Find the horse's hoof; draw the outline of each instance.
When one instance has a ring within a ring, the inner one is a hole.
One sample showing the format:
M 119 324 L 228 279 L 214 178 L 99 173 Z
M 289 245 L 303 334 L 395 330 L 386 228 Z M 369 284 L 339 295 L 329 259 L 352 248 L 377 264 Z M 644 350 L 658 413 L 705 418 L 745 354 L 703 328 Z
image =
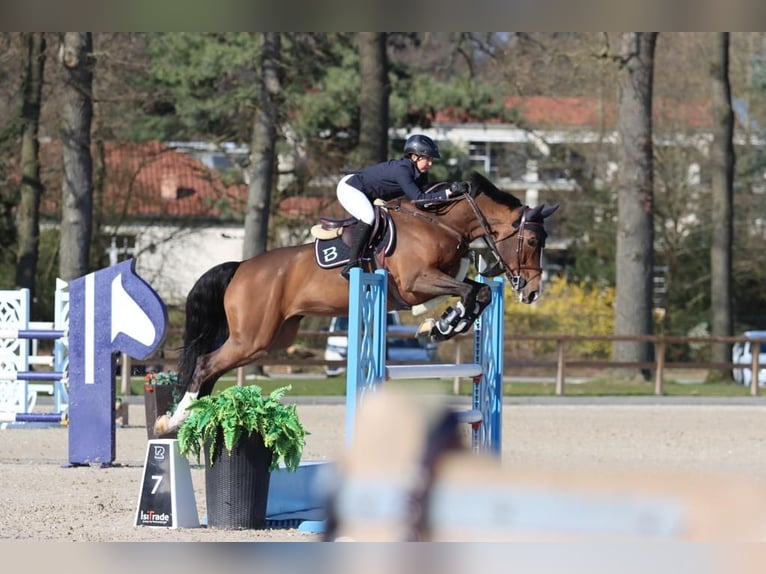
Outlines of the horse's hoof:
M 154 425 L 154 434 L 157 436 L 162 436 L 168 432 L 169 424 L 169 418 L 167 414 L 163 414 L 156 419 Z
M 419 327 L 416 334 L 416 337 L 424 336 L 425 335 L 430 337 L 436 322 L 434 318 L 429 318 L 424 321 Z
M 437 342 L 441 342 L 449 339 L 455 334 L 453 333 L 445 334 L 441 333 L 438 329 L 434 329 L 430 334 L 431 341 Z

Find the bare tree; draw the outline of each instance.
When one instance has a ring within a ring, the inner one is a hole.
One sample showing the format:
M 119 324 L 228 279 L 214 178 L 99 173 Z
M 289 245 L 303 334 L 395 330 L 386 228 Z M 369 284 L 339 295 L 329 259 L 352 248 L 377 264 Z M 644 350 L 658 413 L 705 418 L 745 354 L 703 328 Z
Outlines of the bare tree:
M 359 160 L 361 164 L 371 164 L 386 160 L 388 155 L 388 130 L 390 85 L 388 79 L 388 65 L 386 51 L 387 33 L 359 32 L 358 37 L 359 60 L 361 85 L 360 96 Z
M 43 80 L 46 57 L 46 43 L 44 33 L 40 32 L 22 33 L 23 43 L 26 47 L 25 61 L 26 65 L 23 80 L 21 165 L 22 179 L 20 189 L 20 201 L 18 213 L 18 250 L 16 272 L 16 285 L 20 288 L 28 288 L 34 297 L 36 286 L 35 280 L 39 255 L 40 215 L 40 204 L 43 187 L 40 179 L 39 130 Z
M 623 33 L 622 39 L 621 63 L 619 73 L 618 132 L 620 136 L 620 149 L 618 183 L 618 220 L 616 262 L 615 335 L 648 335 L 652 333 L 653 239 L 653 182 L 652 97 L 654 58 L 657 33 Z M 646 341 L 616 341 L 614 345 L 614 357 L 616 361 L 648 361 L 651 357 L 651 348 Z
M 732 276 L 733 182 L 735 163 L 735 154 L 733 144 L 733 130 L 734 124 L 729 77 L 729 33 L 715 33 L 715 52 L 710 63 L 710 74 L 713 110 L 713 140 L 710 150 L 712 181 L 712 238 L 710 254 L 711 276 L 711 335 L 716 336 L 732 336 L 732 309 L 731 288 Z M 729 362 L 730 356 L 730 344 L 714 344 L 711 349 L 711 360 L 718 362 Z M 721 370 L 708 374 L 711 379 L 731 378 L 731 371 Z
M 92 35 L 88 32 L 64 32 L 62 39 L 59 56 L 64 72 L 63 100 L 61 134 L 63 166 L 61 233 L 59 260 L 59 276 L 68 281 L 88 273 L 88 258 L 92 232 L 93 190 L 92 158 L 90 149 L 91 137 L 90 132 L 93 113 L 92 87 L 93 81 L 93 54 Z
M 281 95 L 280 67 L 281 63 L 281 42 L 279 33 L 267 32 L 262 34 L 261 69 L 258 109 L 254 121 L 251 152 L 252 174 L 249 184 L 248 196 L 244 227 L 245 231 L 243 250 L 243 260 L 268 250 L 268 225 L 270 205 L 276 165 L 276 149 L 277 129 L 279 121 L 279 99 Z
M 274 186 L 276 165 L 276 144 L 279 121 L 281 90 L 281 41 L 280 34 L 275 32 L 264 32 L 262 36 L 262 48 L 260 58 L 261 69 L 258 106 L 253 127 L 251 154 L 252 170 L 249 185 L 244 227 L 243 260 L 267 251 L 268 246 L 268 229 L 272 190 Z M 264 372 L 262 365 L 254 365 L 249 368 L 252 374 L 263 376 Z

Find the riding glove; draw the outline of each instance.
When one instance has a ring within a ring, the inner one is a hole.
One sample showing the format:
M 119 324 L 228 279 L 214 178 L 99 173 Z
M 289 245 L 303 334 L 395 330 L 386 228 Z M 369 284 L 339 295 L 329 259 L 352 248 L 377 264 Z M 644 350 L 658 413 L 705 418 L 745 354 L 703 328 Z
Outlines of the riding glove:
M 464 194 L 469 192 L 470 188 L 469 183 L 464 181 L 453 181 L 446 193 L 447 198 L 451 197 Z

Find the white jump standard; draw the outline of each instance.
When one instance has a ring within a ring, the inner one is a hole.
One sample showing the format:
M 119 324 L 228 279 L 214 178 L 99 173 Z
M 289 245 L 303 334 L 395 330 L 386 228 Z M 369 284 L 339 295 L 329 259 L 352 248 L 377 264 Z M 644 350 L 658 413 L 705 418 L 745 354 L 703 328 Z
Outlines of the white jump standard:
M 30 290 L 24 289 L 0 291 L 0 428 L 57 425 L 66 424 L 68 416 L 68 299 L 68 284 L 60 279 L 56 283 L 54 314 L 54 322 L 30 321 Z M 52 412 L 35 412 L 38 395 L 48 395 L 53 397 Z M 53 340 L 52 354 L 38 354 L 38 343 L 43 340 Z M 32 370 L 36 366 L 48 367 L 53 370 Z

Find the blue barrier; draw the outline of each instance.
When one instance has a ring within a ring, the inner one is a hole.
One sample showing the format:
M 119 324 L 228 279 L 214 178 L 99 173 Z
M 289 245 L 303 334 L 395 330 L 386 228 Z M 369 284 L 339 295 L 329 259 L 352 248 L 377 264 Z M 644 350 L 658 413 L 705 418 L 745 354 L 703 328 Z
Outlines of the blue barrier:
M 67 421 L 66 413 L 0 413 L 0 422 L 7 423 L 35 423 L 56 424 L 65 425 Z
M 13 378 L 18 381 L 59 381 L 65 377 L 65 373 L 57 371 L 10 371 L 6 372 L 0 372 L 0 379 L 9 379 Z
M 0 329 L 0 338 L 21 339 L 29 339 L 50 340 L 63 338 L 65 335 L 65 330 L 49 330 L 17 329 Z

